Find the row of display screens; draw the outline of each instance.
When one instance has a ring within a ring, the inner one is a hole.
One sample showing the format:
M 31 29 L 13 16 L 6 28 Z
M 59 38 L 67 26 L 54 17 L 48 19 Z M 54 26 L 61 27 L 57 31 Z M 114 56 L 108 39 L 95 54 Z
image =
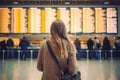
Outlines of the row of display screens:
M 52 22 L 56 19 L 60 19 L 63 20 L 66 26 L 67 30 L 67 32 L 72 33 L 117 33 L 117 32 L 118 21 L 117 8 L 111 8 L 105 7 L 97 8 L 94 7 L 90 8 L 0 8 L 0 33 L 50 33 L 50 26 Z

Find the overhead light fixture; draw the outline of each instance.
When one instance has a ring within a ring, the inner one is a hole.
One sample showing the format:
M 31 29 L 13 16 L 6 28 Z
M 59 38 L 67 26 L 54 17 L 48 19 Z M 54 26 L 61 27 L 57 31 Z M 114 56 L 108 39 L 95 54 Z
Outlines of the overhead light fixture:
M 13 4 L 17 4 L 19 3 L 15 1 L 14 3 L 13 1 Z
M 109 2 L 104 2 L 104 4 L 109 4 Z
M 66 5 L 70 4 L 70 2 L 65 2 Z

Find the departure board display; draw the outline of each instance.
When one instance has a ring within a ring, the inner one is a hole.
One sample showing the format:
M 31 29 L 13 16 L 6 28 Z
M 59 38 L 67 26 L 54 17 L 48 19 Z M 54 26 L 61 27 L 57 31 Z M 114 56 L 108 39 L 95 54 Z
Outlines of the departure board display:
M 68 7 L 50 7 L 52 8 L 44 7 L 33 7 L 35 8 L 30 7 L 26 7 L 22 8 L 22 7 L 20 8 L 0 8 L 0 33 L 50 33 L 50 27 L 52 22 L 56 19 L 62 19 L 65 24 L 68 33 L 104 33 L 117 33 L 118 25 L 118 17 L 117 12 L 118 14 L 117 8 L 112 7 L 74 7 L 76 8 Z
M 94 17 L 95 12 L 93 8 L 83 8 L 83 33 L 94 33 L 95 31 L 95 15 Z
M 107 26 L 106 21 L 106 8 L 95 8 L 95 23 L 96 27 L 95 32 L 98 33 L 106 33 L 106 24 Z
M 71 27 L 71 33 L 82 33 L 82 28 L 83 24 L 82 26 L 83 19 L 82 12 L 82 8 L 71 8 L 70 11 L 70 15 L 71 21 L 70 19 L 71 25 L 70 23 Z
M 115 8 L 107 8 L 107 33 L 117 33 L 117 9 Z
M 28 21 L 28 28 L 27 26 L 28 30 L 28 33 L 41 33 L 41 10 L 38 8 L 29 8 L 28 11 L 28 19 L 27 17 Z M 27 23 L 26 22 L 26 24 L 27 24 Z
M 56 13 L 57 15 L 56 10 L 56 8 L 45 8 L 46 14 L 46 32 L 44 33 L 50 33 L 50 27 L 52 22 L 56 19 Z M 52 15 L 51 16 L 51 14 L 52 14 Z
M 10 9 L 6 8 L 0 8 L 0 33 L 9 33 L 10 31 Z
M 26 17 L 27 17 L 26 13 L 26 9 L 22 8 L 12 8 L 11 11 L 11 16 L 10 14 L 11 18 L 11 25 L 9 25 L 10 29 L 11 32 L 14 33 L 26 33 L 27 31 L 27 21 L 26 23 L 27 19 Z
M 58 8 L 58 16 L 60 16 L 56 19 L 60 19 L 63 20 L 64 24 L 65 23 L 67 30 L 68 34 L 69 33 L 71 32 L 70 25 L 70 9 L 68 8 Z

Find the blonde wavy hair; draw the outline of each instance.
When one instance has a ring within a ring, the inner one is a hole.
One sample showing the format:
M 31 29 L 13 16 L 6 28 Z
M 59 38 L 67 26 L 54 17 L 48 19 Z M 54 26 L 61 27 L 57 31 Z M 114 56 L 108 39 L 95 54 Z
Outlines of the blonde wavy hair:
M 63 54 L 65 55 L 66 49 L 67 49 L 66 46 L 70 47 L 69 48 L 69 49 L 73 49 L 74 51 L 74 46 L 73 45 L 68 37 L 66 28 L 64 22 L 62 20 L 58 20 L 58 19 L 54 21 L 53 22 L 51 25 L 50 31 L 51 35 L 52 40 L 53 39 L 60 51 L 60 55 Z M 66 43 L 67 41 L 67 45 Z

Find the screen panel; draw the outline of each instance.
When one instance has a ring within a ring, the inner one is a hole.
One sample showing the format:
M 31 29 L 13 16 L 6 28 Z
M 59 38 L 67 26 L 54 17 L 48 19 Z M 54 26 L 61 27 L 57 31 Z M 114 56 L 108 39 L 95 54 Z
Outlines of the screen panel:
M 94 33 L 95 31 L 95 20 L 94 13 L 95 15 L 94 9 L 95 8 L 83 8 L 83 33 Z
M 38 8 L 29 8 L 28 11 L 28 33 L 41 33 L 41 10 Z
M 95 33 L 106 33 L 106 8 L 95 8 L 95 24 L 96 26 Z
M 57 18 L 63 20 L 64 24 L 65 23 L 67 31 L 69 34 L 71 32 L 70 27 L 70 9 L 68 8 L 58 8 L 59 12 L 59 18 Z
M 9 33 L 10 31 L 10 9 L 6 8 L 0 8 L 0 33 Z
M 45 8 L 46 14 L 46 33 L 50 33 L 50 27 L 52 22 L 56 19 L 56 13 L 57 15 L 56 10 L 56 8 Z
M 71 27 L 71 33 L 82 33 L 82 29 L 83 23 L 82 25 L 83 20 L 82 22 L 83 18 L 82 13 L 82 8 L 70 8 L 70 15 L 71 21 L 70 19 L 71 25 L 70 23 Z
M 107 8 L 107 33 L 117 33 L 117 9 L 115 8 Z
M 11 29 L 11 33 L 26 33 L 27 31 L 27 24 L 26 20 L 27 22 L 26 18 L 27 20 L 26 16 L 27 18 L 26 9 L 22 8 L 12 8 L 11 11 L 11 16 L 10 14 L 11 18 L 11 23 L 10 27 Z

